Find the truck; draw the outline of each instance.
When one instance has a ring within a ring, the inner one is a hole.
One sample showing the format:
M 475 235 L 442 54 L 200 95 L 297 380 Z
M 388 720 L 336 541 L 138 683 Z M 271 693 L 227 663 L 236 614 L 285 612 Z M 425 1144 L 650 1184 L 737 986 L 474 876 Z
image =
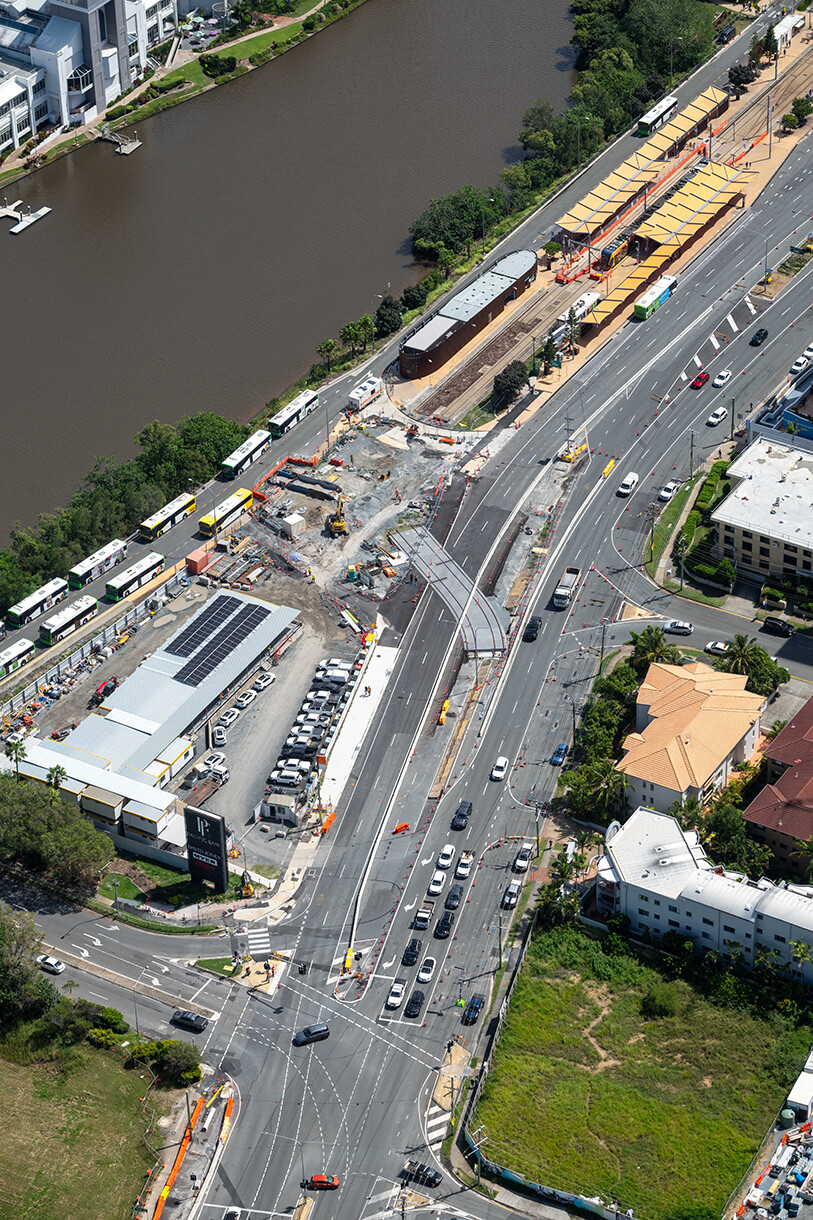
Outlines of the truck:
M 414 927 L 417 929 L 426 929 L 430 924 L 433 914 L 435 906 L 435 901 L 427 898 L 424 898 L 414 918 Z
M 567 566 L 564 571 L 559 583 L 553 593 L 553 603 L 556 608 L 566 608 L 569 604 L 577 587 L 582 571 L 577 567 Z

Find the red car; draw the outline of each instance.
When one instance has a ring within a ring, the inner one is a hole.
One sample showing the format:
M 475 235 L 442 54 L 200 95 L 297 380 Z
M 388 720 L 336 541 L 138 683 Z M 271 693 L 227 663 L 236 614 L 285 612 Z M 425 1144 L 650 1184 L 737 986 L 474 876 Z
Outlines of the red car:
M 709 379 L 710 374 L 707 372 L 700 372 L 691 383 L 691 387 L 695 389 L 701 388 Z
M 316 1190 L 331 1190 L 339 1188 L 340 1184 L 340 1180 L 337 1176 L 333 1175 L 318 1174 L 311 1177 L 308 1183 L 309 1189 Z

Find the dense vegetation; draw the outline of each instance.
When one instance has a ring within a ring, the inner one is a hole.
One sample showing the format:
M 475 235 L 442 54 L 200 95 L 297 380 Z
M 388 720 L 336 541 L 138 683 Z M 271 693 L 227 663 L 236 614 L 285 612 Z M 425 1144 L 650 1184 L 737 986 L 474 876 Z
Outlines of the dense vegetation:
M 61 767 L 54 767 L 51 776 L 53 786 L 18 779 L 9 775 L 0 775 L 0 858 L 20 865 L 30 871 L 50 878 L 58 883 L 86 891 L 95 889 L 100 870 L 113 859 L 114 853 L 111 838 L 97 830 L 76 804 L 63 802 L 55 789 L 65 773 Z M 24 744 L 9 747 L 21 759 L 24 755 Z
M 142 451 L 133 459 L 122 463 L 111 457 L 99 457 L 92 471 L 83 480 L 68 507 L 41 515 L 37 526 L 30 529 L 17 524 L 11 532 L 10 546 L 0 551 L 0 613 L 56 575 L 64 577 L 72 566 L 115 537 L 127 538 L 138 523 L 182 491 L 203 484 L 214 475 L 220 462 L 248 436 L 247 428 L 212 413 L 203 413 L 183 419 L 176 427 L 156 422 L 145 427 L 135 439 Z

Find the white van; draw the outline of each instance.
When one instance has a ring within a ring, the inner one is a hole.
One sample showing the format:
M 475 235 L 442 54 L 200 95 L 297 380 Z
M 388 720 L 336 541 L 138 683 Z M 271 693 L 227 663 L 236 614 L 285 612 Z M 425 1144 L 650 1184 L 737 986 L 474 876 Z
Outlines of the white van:
M 350 676 L 348 671 L 340 669 L 330 669 L 320 676 L 320 682 L 329 688 L 334 687 L 342 687 L 348 683 Z
M 626 497 L 632 494 L 639 482 L 639 478 L 638 473 L 630 472 L 623 480 L 619 486 L 617 494 L 622 497 Z

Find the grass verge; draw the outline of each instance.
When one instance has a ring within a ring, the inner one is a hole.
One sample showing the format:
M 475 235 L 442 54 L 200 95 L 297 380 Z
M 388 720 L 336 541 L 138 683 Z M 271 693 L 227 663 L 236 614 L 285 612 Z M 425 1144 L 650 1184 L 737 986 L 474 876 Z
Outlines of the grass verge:
M 670 540 L 676 524 L 693 490 L 701 476 L 699 472 L 694 478 L 682 486 L 662 512 L 654 528 L 654 545 L 652 554 L 645 566 L 650 577 L 654 580 L 657 569 L 665 549 Z
M 220 958 L 202 959 L 198 959 L 196 965 L 200 967 L 228 978 L 232 978 L 239 974 L 241 967 L 240 962 L 236 966 L 231 957 L 218 957 Z
M 691 584 L 690 577 L 686 575 L 682 589 L 679 583 L 671 580 L 663 580 L 662 589 L 679 596 L 684 599 L 719 608 L 724 607 L 727 598 L 724 594 L 713 596 L 705 593 Z

